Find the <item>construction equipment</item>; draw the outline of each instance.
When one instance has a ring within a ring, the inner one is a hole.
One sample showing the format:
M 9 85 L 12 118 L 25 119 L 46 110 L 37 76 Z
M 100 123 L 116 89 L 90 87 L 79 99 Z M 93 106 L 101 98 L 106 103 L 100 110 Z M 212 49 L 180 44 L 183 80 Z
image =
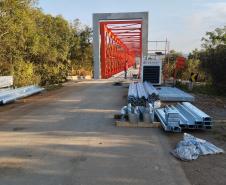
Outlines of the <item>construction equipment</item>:
M 147 81 L 148 82 L 152 83 L 154 85 L 160 85 L 162 82 L 162 61 L 159 59 L 150 59 L 146 60 L 143 60 L 142 68 L 141 73 L 141 77 L 143 82 Z

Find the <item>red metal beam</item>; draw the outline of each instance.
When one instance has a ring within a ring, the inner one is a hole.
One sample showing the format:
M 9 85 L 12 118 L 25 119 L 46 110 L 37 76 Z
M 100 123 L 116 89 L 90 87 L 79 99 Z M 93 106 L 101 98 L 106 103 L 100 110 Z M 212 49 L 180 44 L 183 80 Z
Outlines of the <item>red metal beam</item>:
M 123 41 L 123 43 L 140 43 L 140 40 L 133 41 L 129 40 L 130 41 Z
M 117 34 L 118 37 L 122 37 L 126 36 L 129 37 L 129 36 L 133 37 L 137 36 L 135 37 L 140 37 L 140 35 L 119 35 Z
M 117 27 L 118 26 L 109 26 L 109 24 L 142 24 L 142 21 L 132 20 L 134 21 L 114 21 L 100 22 L 101 42 L 101 72 L 102 78 L 108 78 L 114 74 L 124 70 L 125 62 L 128 61 L 129 67 L 133 65 L 135 61 L 135 56 L 139 56 L 141 52 L 140 48 L 141 34 L 142 33 L 141 28 L 137 28 L 131 25 L 121 25 Z
M 122 41 L 127 45 L 129 43 L 134 43 L 135 45 L 135 43 L 139 44 L 141 42 L 139 41 L 135 41 L 127 40 Z
M 126 21 L 123 20 L 121 21 L 107 21 L 99 22 L 105 24 L 105 25 L 108 24 L 129 24 L 133 23 L 142 24 L 142 21 L 140 20 L 133 20 L 129 21 L 125 20 Z
M 123 39 L 125 39 L 132 40 L 130 39 L 135 40 L 139 40 L 140 42 L 140 38 L 138 37 L 118 37 L 122 40 Z
M 143 58 L 142 53 L 142 48 L 143 50 L 142 45 L 142 33 L 140 33 L 140 64 L 138 77 L 140 78 L 140 75 L 142 67 L 142 56 Z M 142 25 L 141 24 L 141 26 L 142 26 Z
M 122 39 L 135 40 L 140 40 L 140 38 L 138 37 L 119 37 L 122 41 Z
M 134 34 L 140 34 L 142 32 L 133 31 L 135 32 L 128 31 L 124 31 L 126 32 L 113 32 L 118 35 L 121 34 L 131 34 L 129 33 Z
M 128 30 L 113 30 L 114 32 L 119 33 L 140 33 L 142 31 L 136 30 L 132 30 L 126 29 Z
M 141 24 L 139 23 L 132 23 L 134 24 L 130 23 L 125 23 L 121 24 L 108 24 L 109 27 L 115 27 L 113 28 L 120 27 L 132 27 L 137 26 L 141 27 Z
M 121 30 L 141 30 L 141 28 L 108 28 L 114 31 Z
M 114 38 L 117 43 L 122 45 L 122 47 L 123 45 L 125 49 L 128 49 L 126 45 L 124 45 L 124 43 L 120 40 L 122 39 L 118 38 L 116 34 L 114 33 L 109 29 L 105 27 L 106 29 L 106 30 L 111 37 Z
M 106 72 L 106 51 L 105 53 L 106 49 L 106 45 L 105 32 L 105 26 L 104 24 L 100 24 L 101 40 L 101 75 L 104 79 Z
M 136 39 L 140 39 L 140 37 L 130 36 L 119 36 L 117 37 L 121 39 L 122 38 L 129 38 Z

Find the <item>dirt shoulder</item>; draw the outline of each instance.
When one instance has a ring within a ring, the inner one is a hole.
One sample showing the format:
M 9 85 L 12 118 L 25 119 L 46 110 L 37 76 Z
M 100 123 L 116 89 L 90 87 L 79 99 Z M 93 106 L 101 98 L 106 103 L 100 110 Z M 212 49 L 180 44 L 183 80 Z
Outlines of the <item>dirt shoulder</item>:
M 189 162 L 184 162 L 180 161 L 182 167 L 187 177 L 192 185 L 226 185 L 226 154 L 220 154 L 216 155 L 201 156 L 197 160 Z M 211 142 L 217 146 L 223 148 L 226 152 L 226 122 L 222 121 L 226 119 L 226 99 L 224 98 L 215 97 L 204 95 L 199 94 L 195 95 L 196 99 L 195 105 L 218 121 L 214 125 L 214 126 L 211 130 L 203 131 L 184 131 L 192 134 L 197 137 L 207 140 Z M 177 134 L 171 133 L 173 134 L 167 134 L 172 147 L 173 149 L 182 138 L 184 133 Z

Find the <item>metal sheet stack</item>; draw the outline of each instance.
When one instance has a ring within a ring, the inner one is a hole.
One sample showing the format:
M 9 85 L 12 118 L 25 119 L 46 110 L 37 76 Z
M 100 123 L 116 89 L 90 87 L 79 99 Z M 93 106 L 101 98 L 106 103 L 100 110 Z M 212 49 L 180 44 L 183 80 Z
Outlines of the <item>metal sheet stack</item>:
M 177 101 L 182 101 L 180 102 L 185 101 L 192 102 L 194 101 L 194 97 L 191 95 L 175 87 L 159 87 L 160 88 L 157 88 L 158 93 L 159 91 L 159 97 L 161 101 L 172 101 L 176 102 Z
M 182 102 L 184 103 L 179 103 L 176 105 L 167 106 L 164 108 L 156 109 L 155 112 L 161 123 L 165 131 L 179 132 L 183 129 L 208 129 L 212 128 L 212 118 L 196 107 L 190 103 L 188 102 Z
M 6 104 L 25 97 L 30 96 L 34 94 L 38 93 L 44 90 L 45 89 L 34 85 L 30 85 L 32 86 L 28 86 L 15 89 L 10 89 L 5 91 L 1 91 L 0 94 L 0 104 Z

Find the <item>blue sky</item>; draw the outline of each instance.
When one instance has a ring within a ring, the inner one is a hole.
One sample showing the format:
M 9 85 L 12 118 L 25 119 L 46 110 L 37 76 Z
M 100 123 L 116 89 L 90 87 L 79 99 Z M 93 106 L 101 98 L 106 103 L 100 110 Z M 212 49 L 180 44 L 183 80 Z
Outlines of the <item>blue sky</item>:
M 182 52 L 187 53 L 196 48 L 200 48 L 202 35 L 203 37 L 206 31 L 211 31 L 218 27 L 226 26 L 226 0 L 116 0 L 112 1 L 102 0 L 39 0 L 38 6 L 42 8 L 45 13 L 56 15 L 61 15 L 69 21 L 79 18 L 82 23 L 92 26 L 92 13 L 124 12 L 145 11 L 149 11 L 149 40 L 165 40 L 167 37 L 170 42 L 170 48 Z

